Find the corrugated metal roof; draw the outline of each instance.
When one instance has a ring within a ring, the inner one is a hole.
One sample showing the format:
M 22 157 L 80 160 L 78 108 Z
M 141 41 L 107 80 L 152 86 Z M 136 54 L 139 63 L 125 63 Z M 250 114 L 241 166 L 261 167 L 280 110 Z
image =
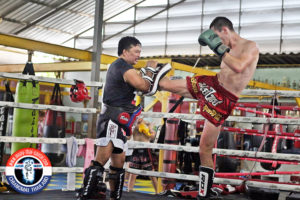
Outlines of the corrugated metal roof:
M 258 67 L 266 67 L 270 66 L 274 67 L 278 66 L 279 67 L 299 67 L 300 63 L 300 53 L 293 53 L 285 54 L 287 53 L 277 54 L 278 53 L 271 54 L 268 53 L 264 54 L 260 54 L 258 63 Z M 219 57 L 215 55 L 211 55 L 209 54 L 207 55 L 174 55 L 166 57 L 159 56 L 147 57 L 143 57 L 143 59 L 153 59 L 166 58 L 170 58 L 173 60 L 172 61 L 193 66 L 196 64 L 197 67 L 207 67 L 205 66 L 214 67 L 219 67 L 221 63 L 219 62 L 221 61 Z M 198 64 L 197 61 L 198 59 L 199 59 Z
M 207 1 L 194 0 L 104 0 L 104 20 L 111 19 L 105 22 L 103 38 L 113 37 L 103 42 L 103 53 L 115 55 L 118 41 L 124 35 L 134 35 L 143 43 L 142 56 L 157 56 L 172 57 L 194 66 L 199 55 L 212 53 L 209 48 L 200 48 L 197 39 L 201 30 L 206 29 L 214 17 L 221 15 L 228 17 L 233 23 L 236 30 L 242 37 L 255 41 L 259 46 L 262 53 L 258 64 L 292 64 L 299 63 L 300 41 L 300 1 L 290 0 L 254 0 L 250 1 L 230 0 L 213 0 Z M 0 16 L 3 20 L 0 24 L 0 32 L 8 34 L 14 34 L 21 37 L 74 47 L 84 49 L 91 47 L 93 39 L 93 28 L 94 22 L 95 0 L 0 0 Z M 197 66 L 219 66 L 219 60 L 213 56 L 202 56 Z M 132 28 L 126 29 L 134 24 L 134 13 L 137 20 L 148 19 Z M 138 3 L 136 10 L 132 9 L 112 19 L 111 17 L 128 9 Z M 269 57 L 266 53 L 283 52 L 287 53 L 295 52 L 298 54 L 273 54 Z M 73 41 L 69 39 L 76 37 L 85 30 L 89 30 Z M 172 5 L 177 4 L 171 8 L 167 6 L 168 1 Z M 178 54 L 187 56 L 173 56 Z M 63 42 L 70 40 L 67 44 Z
M 91 28 L 94 24 L 95 0 L 68 0 L 70 1 L 62 0 L 10 0 L 6 1 L 2 0 L 0 4 L 0 15 L 4 21 L 0 25 L 0 32 L 8 34 L 14 34 L 18 36 L 51 43 L 60 44 L 64 41 L 80 33 L 84 30 Z M 106 0 L 104 4 L 104 20 L 126 9 L 134 4 L 134 2 L 123 0 Z M 28 28 L 26 26 L 30 25 L 46 15 L 50 15 L 41 20 Z

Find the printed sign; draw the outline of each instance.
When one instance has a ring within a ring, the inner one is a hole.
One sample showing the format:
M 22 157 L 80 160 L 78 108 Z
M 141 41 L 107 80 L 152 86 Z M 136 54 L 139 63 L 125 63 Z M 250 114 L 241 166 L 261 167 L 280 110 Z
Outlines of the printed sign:
M 50 161 L 46 155 L 42 152 L 36 149 L 32 148 L 24 148 L 17 151 L 12 155 L 10 157 L 6 165 L 6 176 L 7 180 L 12 188 L 16 191 L 23 194 L 34 194 L 39 192 L 43 190 L 47 186 L 50 181 L 52 173 L 52 167 Z

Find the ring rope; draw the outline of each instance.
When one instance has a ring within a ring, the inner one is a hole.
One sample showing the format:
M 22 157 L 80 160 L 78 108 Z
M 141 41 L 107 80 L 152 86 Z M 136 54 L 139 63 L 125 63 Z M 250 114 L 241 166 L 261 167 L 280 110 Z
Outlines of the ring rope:
M 261 108 L 272 109 L 273 107 L 273 105 L 260 104 L 252 103 L 236 103 L 236 106 L 240 107 L 257 108 Z M 274 109 L 282 110 L 299 111 L 300 111 L 300 107 L 296 106 L 274 106 Z
M 26 143 L 36 143 L 53 144 L 67 144 L 67 139 L 65 138 L 51 138 L 33 137 L 22 137 L 4 136 L 0 136 L 0 142 L 11 143 L 11 142 Z M 76 139 L 78 145 L 84 145 L 85 143 L 85 139 Z
M 95 108 L 82 108 L 63 106 L 53 105 L 37 104 L 21 103 L 2 101 L 0 101 L 0 106 L 7 107 L 11 107 L 27 109 L 44 110 L 50 110 L 63 112 L 82 113 L 97 113 L 97 109 Z
M 127 172 L 139 175 L 147 176 L 151 176 L 163 178 L 171 178 L 181 180 L 194 181 L 198 182 L 199 180 L 199 176 L 194 175 L 182 174 L 177 174 L 165 172 L 160 172 L 141 170 L 134 169 L 128 168 L 124 168 Z M 291 191 L 295 191 L 300 192 L 300 185 L 294 184 L 278 183 L 274 183 L 270 184 L 269 182 L 249 180 L 245 183 L 249 186 L 260 187 L 265 188 L 282 190 Z M 52 167 L 52 172 L 59 173 L 65 173 L 69 172 L 80 173 L 84 172 L 82 167 Z M 221 184 L 237 185 L 241 185 L 244 181 L 245 180 L 239 179 L 235 179 L 219 178 L 215 177 L 214 179 L 214 183 Z M 0 167 L 0 172 L 5 172 L 5 167 Z
M 93 108 L 81 108 L 62 106 L 50 105 L 38 104 L 16 103 L 14 102 L 0 101 L 0 106 L 9 107 L 14 107 L 27 109 L 48 110 L 46 109 L 57 111 L 69 112 L 86 113 L 98 113 L 97 109 Z M 255 123 L 269 123 L 290 124 L 295 124 L 300 125 L 300 119 L 289 119 L 273 118 L 251 117 L 243 117 L 231 116 L 227 118 L 227 121 L 229 121 Z M 154 112 L 143 112 L 142 111 L 141 116 L 145 117 L 160 118 L 176 118 L 188 120 L 203 120 L 205 119 L 201 115 L 193 114 L 170 113 Z
M 254 161 L 265 163 L 273 163 L 273 160 L 260 159 L 256 158 L 239 157 L 235 156 L 226 156 L 229 157 L 230 158 L 243 160 Z M 283 161 L 282 161 L 277 161 L 279 165 L 280 164 L 295 165 L 300 165 L 300 162 Z M 225 157 L 225 155 L 218 155 L 224 157 Z
M 246 89 L 242 91 L 241 95 L 261 96 L 273 96 L 290 97 L 300 97 L 300 91 L 297 90 L 297 91 L 278 90 L 271 90 L 253 89 Z
M 151 176 L 163 178 L 170 178 L 182 180 L 195 181 L 199 181 L 199 176 L 194 175 L 180 174 L 176 174 L 164 172 L 160 172 L 141 170 L 127 168 L 126 170 L 127 172 L 139 175 L 147 176 Z M 294 184 L 274 183 L 271 184 L 267 182 L 250 180 L 245 183 L 249 186 L 260 187 L 265 188 L 282 190 L 291 191 L 300 191 L 300 185 Z M 245 180 L 239 179 L 233 179 L 219 178 L 215 177 L 214 179 L 214 183 L 228 185 L 226 184 L 233 185 L 241 185 L 244 181 Z
M 52 172 L 57 173 L 66 173 L 70 172 L 77 173 L 83 173 L 84 169 L 83 167 L 52 167 Z M 5 172 L 6 167 L 4 166 L 0 166 L 0 172 Z
M 75 80 L 60 79 L 38 76 L 31 75 L 17 74 L 12 73 L 0 72 L 0 77 L 7 78 L 18 79 L 27 80 L 31 80 L 43 82 L 57 83 L 61 84 L 72 85 L 76 84 Z M 103 84 L 104 83 L 92 81 L 84 81 L 84 82 L 86 86 L 95 87 L 101 87 L 102 89 Z
M 299 135 L 298 137 L 286 136 L 270 135 L 268 135 L 265 137 L 271 138 L 275 138 L 277 137 L 279 139 L 294 140 L 300 140 L 300 139 Z M 239 132 L 236 134 L 243 134 L 255 136 L 264 136 L 264 134 L 250 133 L 243 133 Z
M 159 144 L 141 142 L 133 141 L 128 141 L 128 147 L 131 148 L 137 148 L 135 149 L 144 148 L 159 149 L 168 150 L 181 151 L 192 152 L 199 153 L 199 147 L 191 147 L 179 145 Z M 0 136 L 0 142 L 9 142 L 32 143 L 43 143 L 52 144 L 56 143 L 57 144 L 66 144 L 66 138 L 44 138 L 22 137 Z M 300 161 L 300 155 L 294 154 L 273 153 L 263 152 L 258 152 L 256 157 L 263 158 L 273 160 L 299 161 Z M 255 152 L 253 151 L 232 150 L 228 149 L 218 149 L 214 148 L 212 153 L 219 155 L 235 156 L 244 157 L 255 157 Z M 85 144 L 85 139 L 76 139 L 79 146 Z
M 281 118 L 292 119 L 296 119 L 298 118 L 288 116 L 280 115 L 278 115 L 274 113 L 274 116 L 273 114 L 260 111 L 253 110 L 248 108 L 240 107 L 235 107 L 234 109 L 243 111 L 251 113 L 253 113 L 266 116 L 269 117 Z
M 289 119 L 273 118 L 253 117 L 242 117 L 234 116 L 230 116 L 225 120 L 228 121 L 241 122 L 250 123 L 269 124 L 269 123 L 284 124 L 295 124 L 300 125 L 300 119 Z M 142 116 L 148 118 L 146 117 L 159 118 L 175 118 L 194 121 L 195 120 L 202 120 L 206 119 L 199 114 L 192 114 L 172 113 L 152 112 L 142 112 Z M 190 123 L 194 123 L 189 121 L 188 121 Z
M 240 128 L 226 127 L 222 127 L 222 131 L 235 132 L 247 134 L 249 135 L 254 134 L 262 134 L 264 133 L 263 130 L 249 129 Z M 297 129 L 294 133 L 284 132 L 279 132 L 279 133 L 275 131 L 267 131 L 267 134 L 270 135 L 275 136 L 273 135 L 285 136 L 300 137 L 300 135 Z

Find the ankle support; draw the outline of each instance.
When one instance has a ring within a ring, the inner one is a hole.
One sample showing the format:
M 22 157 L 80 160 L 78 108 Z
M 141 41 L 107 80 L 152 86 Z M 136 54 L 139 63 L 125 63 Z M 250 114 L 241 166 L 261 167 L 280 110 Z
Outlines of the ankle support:
M 121 199 L 123 187 L 125 175 L 125 170 L 122 168 L 118 168 L 111 166 L 110 167 L 109 179 L 114 183 L 114 191 L 112 190 L 111 189 L 110 198 L 117 200 Z M 114 171 L 114 172 L 110 172 L 112 171 Z
M 212 187 L 214 175 L 214 171 L 213 169 L 208 167 L 200 166 L 199 169 L 199 195 L 202 197 L 207 197 L 210 193 Z
M 87 198 L 94 196 L 94 193 L 99 191 L 98 190 L 101 188 L 103 188 L 100 190 L 104 190 L 103 185 L 103 175 L 104 169 L 102 165 L 99 162 L 91 160 L 91 166 L 86 169 L 84 173 L 85 173 L 85 175 L 83 183 L 83 187 L 81 196 L 84 197 L 89 197 Z M 101 187 L 99 186 L 100 184 L 101 186 Z

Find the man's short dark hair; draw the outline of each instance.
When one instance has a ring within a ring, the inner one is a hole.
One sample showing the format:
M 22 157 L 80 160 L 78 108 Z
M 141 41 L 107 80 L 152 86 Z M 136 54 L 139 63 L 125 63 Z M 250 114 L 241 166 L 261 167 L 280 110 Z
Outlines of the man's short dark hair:
M 141 45 L 141 43 L 137 38 L 129 36 L 128 36 L 121 38 L 118 45 L 118 55 L 119 57 L 122 53 L 124 49 L 127 50 L 131 48 L 133 46 Z
M 228 18 L 220 16 L 218 17 L 217 17 L 212 21 L 210 25 L 210 29 L 213 28 L 219 31 L 221 31 L 223 26 L 227 27 L 228 28 L 232 31 L 234 31 L 233 25 L 231 21 Z

